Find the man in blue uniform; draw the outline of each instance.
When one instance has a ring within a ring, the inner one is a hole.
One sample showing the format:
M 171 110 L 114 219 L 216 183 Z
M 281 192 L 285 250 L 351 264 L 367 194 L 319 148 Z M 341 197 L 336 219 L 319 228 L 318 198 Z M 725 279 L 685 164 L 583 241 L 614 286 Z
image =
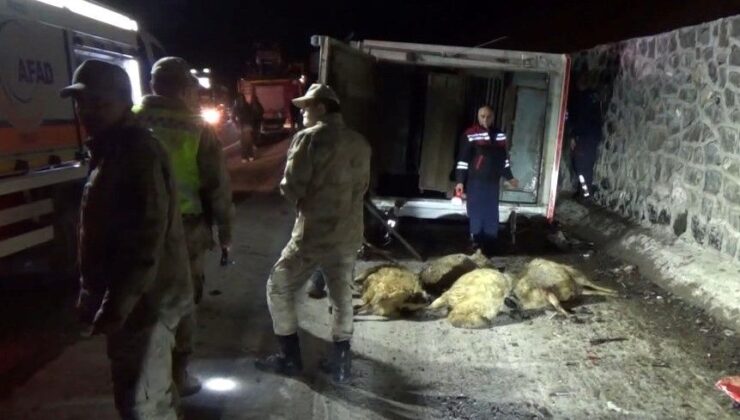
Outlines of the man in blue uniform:
M 593 175 L 594 165 L 597 158 L 598 147 L 602 136 L 602 101 L 597 91 L 591 86 L 589 72 L 584 70 L 578 78 L 577 87 L 570 100 L 568 116 L 571 139 L 570 146 L 572 154 L 571 159 L 574 175 L 574 186 L 577 198 L 590 198 L 593 192 Z
M 456 195 L 462 196 L 463 192 L 467 192 L 467 210 L 473 247 L 479 248 L 487 255 L 491 254 L 498 236 L 499 218 L 499 187 L 501 175 L 506 179 L 510 187 L 517 188 L 519 183 L 512 173 L 508 157 L 507 138 L 505 133 L 493 129 L 494 113 L 490 106 L 482 106 L 477 113 L 477 122 L 466 130 L 462 136 L 456 167 Z

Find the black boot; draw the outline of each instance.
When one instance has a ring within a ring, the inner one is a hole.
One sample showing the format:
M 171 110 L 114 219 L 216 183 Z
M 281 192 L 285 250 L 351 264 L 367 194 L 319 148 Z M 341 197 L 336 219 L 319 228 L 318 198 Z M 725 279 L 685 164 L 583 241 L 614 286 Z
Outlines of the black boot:
M 268 356 L 255 361 L 255 367 L 264 371 L 268 371 L 288 376 L 294 376 L 300 374 L 302 370 L 302 365 L 298 335 L 295 334 L 284 336 L 277 336 L 280 347 L 280 352 Z
M 329 359 L 325 359 L 320 362 L 320 367 L 322 371 L 330 375 L 333 381 L 341 384 L 348 383 L 351 378 L 351 360 L 350 341 L 348 340 L 334 342 L 332 353 Z

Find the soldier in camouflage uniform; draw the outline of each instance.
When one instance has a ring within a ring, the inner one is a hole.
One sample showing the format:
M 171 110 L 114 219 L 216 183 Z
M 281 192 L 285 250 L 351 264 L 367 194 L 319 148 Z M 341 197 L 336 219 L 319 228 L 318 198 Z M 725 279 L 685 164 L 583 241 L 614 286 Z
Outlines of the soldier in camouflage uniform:
M 145 96 L 140 106 L 135 107 L 134 111 L 142 125 L 149 127 L 168 152 L 171 160 L 179 196 L 180 207 L 190 260 L 190 268 L 194 290 L 194 301 L 197 305 L 202 298 L 204 283 L 204 259 L 206 250 L 213 247 L 212 225 L 216 225 L 221 248 L 228 251 L 231 241 L 233 206 L 229 179 L 222 153 L 221 144 L 214 131 L 203 121 L 198 112 L 198 81 L 189 71 L 190 67 L 186 61 L 178 57 L 166 57 L 157 61 L 152 68 L 152 95 Z M 197 378 L 189 374 L 187 368 L 188 360 L 193 351 L 196 325 L 194 310 L 181 321 L 176 333 L 176 344 L 173 356 L 173 374 L 180 396 L 192 395 L 200 390 L 201 385 Z
M 61 97 L 73 97 L 80 120 L 91 137 L 87 144 L 91 153 L 90 172 L 83 192 L 79 238 L 79 254 L 81 286 L 77 307 L 83 320 L 93 324 L 93 333 L 106 334 L 116 408 L 123 419 L 173 420 L 177 418 L 176 397 L 172 379 L 171 353 L 174 345 L 174 331 L 183 315 L 193 309 L 193 290 L 189 278 L 188 257 L 173 176 L 167 153 L 159 142 L 145 129 L 137 124 L 131 112 L 131 83 L 124 69 L 102 61 L 87 60 L 75 71 L 72 84 L 61 91 Z
M 334 342 L 332 355 L 322 366 L 338 383 L 349 380 L 351 363 L 349 343 L 353 332 L 352 279 L 355 260 L 363 239 L 363 198 L 369 183 L 370 161 L 370 147 L 364 137 L 346 126 L 340 114 L 339 99 L 327 85 L 313 84 L 304 97 L 294 99 L 293 103 L 302 109 L 306 128 L 295 135 L 290 146 L 285 174 L 280 186 L 282 194 L 298 211 L 291 238 L 274 267 L 267 284 L 267 299 L 273 322 L 273 328 L 280 345 L 280 352 L 256 361 L 257 368 L 292 376 L 301 372 L 302 364 L 297 330 L 298 326 L 295 305 L 295 293 L 319 267 L 325 275 L 333 313 L 332 337 Z

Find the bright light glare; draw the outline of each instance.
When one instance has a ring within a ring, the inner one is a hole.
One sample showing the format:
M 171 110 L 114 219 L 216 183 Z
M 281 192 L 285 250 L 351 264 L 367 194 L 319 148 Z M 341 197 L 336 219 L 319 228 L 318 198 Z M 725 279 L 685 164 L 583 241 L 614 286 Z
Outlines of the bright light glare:
M 197 77 L 198 81 L 201 86 L 206 89 L 210 89 L 211 87 L 211 83 L 210 78 L 206 77 Z
M 198 72 L 194 69 L 190 69 L 190 73 L 194 75 Z
M 208 68 L 204 68 L 203 71 L 206 74 L 208 74 L 212 71 Z
M 37 1 L 57 7 L 63 7 L 75 13 L 127 30 L 134 31 L 138 31 L 138 23 L 126 16 L 104 7 L 84 0 L 37 0 Z
M 59 8 L 63 8 L 64 6 L 65 0 L 37 0 L 37 1 L 54 6 Z
M 233 380 L 226 378 L 213 378 L 208 380 L 204 383 L 204 387 L 212 391 L 219 392 L 227 392 L 235 390 L 237 387 L 237 382 Z
M 217 124 L 220 121 L 221 115 L 218 109 L 214 108 L 204 108 L 201 112 L 201 116 L 206 123 L 213 125 Z
M 133 59 L 129 59 L 124 62 L 124 68 L 130 78 L 132 85 L 132 99 L 134 104 L 139 104 L 142 98 L 141 79 L 140 80 L 139 64 L 137 60 Z

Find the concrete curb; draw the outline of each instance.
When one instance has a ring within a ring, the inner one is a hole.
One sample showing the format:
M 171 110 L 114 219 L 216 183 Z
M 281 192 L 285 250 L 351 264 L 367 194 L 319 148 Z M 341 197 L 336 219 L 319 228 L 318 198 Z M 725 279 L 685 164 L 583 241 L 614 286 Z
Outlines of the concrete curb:
M 556 210 L 556 219 L 570 232 L 596 244 L 608 254 L 639 267 L 640 273 L 661 287 L 689 303 L 705 311 L 726 327 L 740 333 L 740 265 L 729 257 L 716 252 L 706 250 L 677 238 L 673 234 L 639 226 L 607 210 L 593 206 L 585 206 L 568 199 L 559 201 Z

